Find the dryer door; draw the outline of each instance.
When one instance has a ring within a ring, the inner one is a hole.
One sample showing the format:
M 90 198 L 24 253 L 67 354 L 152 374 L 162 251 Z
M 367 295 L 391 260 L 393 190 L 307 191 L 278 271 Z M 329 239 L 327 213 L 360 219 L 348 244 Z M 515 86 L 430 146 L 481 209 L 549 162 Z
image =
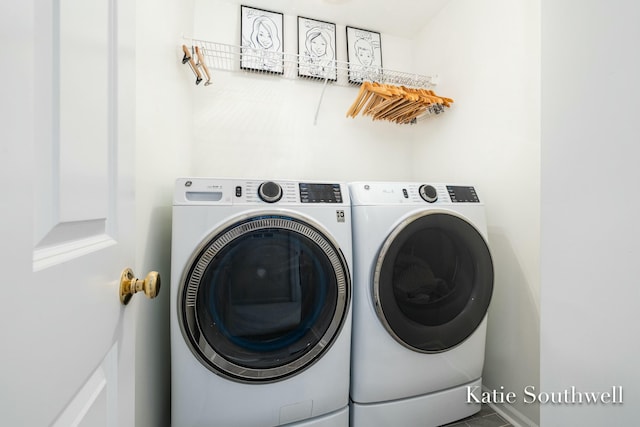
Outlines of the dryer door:
M 386 328 L 395 339 L 407 347 L 417 351 L 431 353 L 447 350 L 461 343 L 475 331 L 484 318 L 492 296 L 494 275 L 491 255 L 485 240 L 475 227 L 465 220 L 455 215 L 439 212 L 431 212 L 409 218 L 393 230 L 383 245 L 378 258 L 373 279 L 373 295 L 378 316 Z
M 199 252 L 194 256 L 183 277 L 178 302 L 178 309 L 183 333 L 193 352 L 202 363 L 217 374 L 242 382 L 271 382 L 289 377 L 312 365 L 332 344 L 342 327 L 349 309 L 350 287 L 350 275 L 344 257 L 334 240 L 318 226 L 300 217 L 270 214 L 250 217 L 234 223 L 210 235 Z

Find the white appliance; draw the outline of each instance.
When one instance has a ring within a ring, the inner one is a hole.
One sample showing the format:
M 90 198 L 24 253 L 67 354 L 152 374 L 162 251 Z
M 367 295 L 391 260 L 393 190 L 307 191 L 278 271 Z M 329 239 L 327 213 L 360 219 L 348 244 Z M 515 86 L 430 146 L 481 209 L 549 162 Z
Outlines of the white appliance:
M 358 182 L 349 184 L 352 206 L 354 258 L 354 280 L 351 387 L 351 427 L 437 426 L 466 417 L 480 410 L 480 405 L 468 396 L 468 391 L 480 397 L 486 333 L 486 314 L 492 295 L 494 274 L 492 260 L 488 246 L 484 207 L 472 186 L 408 183 Z
M 271 426 L 282 425 L 324 427 L 348 426 L 348 404 L 351 326 L 351 218 L 348 186 L 340 183 L 242 180 L 206 178 L 181 178 L 176 181 L 173 210 L 171 300 L 172 425 L 182 427 L 201 426 Z

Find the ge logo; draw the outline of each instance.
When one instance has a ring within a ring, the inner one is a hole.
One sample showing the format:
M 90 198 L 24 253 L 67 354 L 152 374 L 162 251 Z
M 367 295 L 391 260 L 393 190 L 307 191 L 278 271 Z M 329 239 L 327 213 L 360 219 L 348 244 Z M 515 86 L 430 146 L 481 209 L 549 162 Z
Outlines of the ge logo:
M 340 222 L 344 223 L 345 221 L 345 214 L 344 210 L 336 210 L 336 214 L 337 222 L 342 223 Z

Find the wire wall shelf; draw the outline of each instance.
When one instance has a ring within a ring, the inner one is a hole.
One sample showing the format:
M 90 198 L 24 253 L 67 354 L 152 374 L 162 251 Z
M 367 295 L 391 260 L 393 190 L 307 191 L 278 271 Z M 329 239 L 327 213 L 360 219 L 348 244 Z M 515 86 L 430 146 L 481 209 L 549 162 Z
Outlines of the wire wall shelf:
M 303 55 L 290 53 L 272 52 L 244 47 L 197 39 L 185 39 L 190 42 L 193 58 L 197 60 L 196 69 L 205 65 L 207 84 L 211 84 L 211 78 L 207 69 L 279 76 L 289 79 L 316 80 L 322 82 L 342 86 L 358 86 L 364 81 L 415 88 L 422 88 L 429 89 L 435 86 L 435 77 L 392 70 L 384 68 L 358 65 L 344 61 L 318 61 Z M 185 53 L 185 64 L 188 60 L 188 48 L 183 46 Z

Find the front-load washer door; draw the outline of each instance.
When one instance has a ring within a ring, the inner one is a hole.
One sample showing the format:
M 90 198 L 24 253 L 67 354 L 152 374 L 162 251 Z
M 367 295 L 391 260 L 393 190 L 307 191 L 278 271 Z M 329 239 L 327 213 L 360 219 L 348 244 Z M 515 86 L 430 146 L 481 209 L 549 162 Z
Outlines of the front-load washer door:
M 335 241 L 317 225 L 304 218 L 287 214 L 261 214 L 234 222 L 211 234 L 190 262 L 183 276 L 178 301 L 178 311 L 184 336 L 193 353 L 207 368 L 220 375 L 242 382 L 270 382 L 284 379 L 305 369 L 318 360 L 331 345 L 341 330 L 349 309 L 350 287 L 350 274 L 342 253 Z
M 406 219 L 392 231 L 381 248 L 373 275 L 373 299 L 378 316 L 387 330 L 398 342 L 415 351 L 433 353 L 444 351 L 460 344 L 475 331 L 485 317 L 492 295 L 494 276 L 492 260 L 486 241 L 474 226 L 460 217 L 444 212 L 429 211 Z

